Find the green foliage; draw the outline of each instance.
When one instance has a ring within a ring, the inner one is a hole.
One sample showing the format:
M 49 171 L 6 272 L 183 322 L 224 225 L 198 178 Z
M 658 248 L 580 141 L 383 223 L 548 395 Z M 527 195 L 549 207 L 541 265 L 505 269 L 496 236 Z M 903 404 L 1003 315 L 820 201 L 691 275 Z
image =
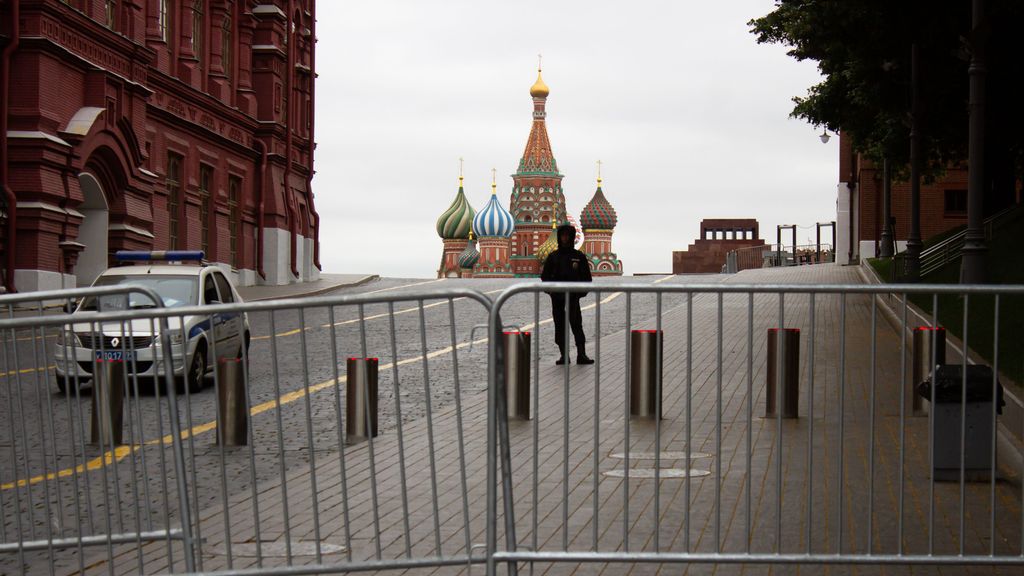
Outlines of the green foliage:
M 945 168 L 967 160 L 969 51 L 963 38 L 971 35 L 971 1 L 939 2 L 920 0 L 779 0 L 772 12 L 748 23 L 758 42 L 788 45 L 791 58 L 816 61 L 824 80 L 808 89 L 807 95 L 795 97 L 791 116 L 843 133 L 852 139 L 855 149 L 878 161 L 886 155 L 898 166 L 908 164 L 911 98 L 911 45 L 916 42 L 919 52 L 922 137 L 925 151 L 924 176 L 939 176 Z M 1024 3 L 1016 0 L 989 0 L 987 30 L 987 117 L 1001 119 L 988 125 L 988 149 L 1006 152 L 1007 157 L 1000 160 L 1014 164 L 1018 176 L 1024 172 L 1024 116 L 1020 100 L 1024 79 L 1020 71 L 1024 61 L 1016 30 L 1024 15 Z

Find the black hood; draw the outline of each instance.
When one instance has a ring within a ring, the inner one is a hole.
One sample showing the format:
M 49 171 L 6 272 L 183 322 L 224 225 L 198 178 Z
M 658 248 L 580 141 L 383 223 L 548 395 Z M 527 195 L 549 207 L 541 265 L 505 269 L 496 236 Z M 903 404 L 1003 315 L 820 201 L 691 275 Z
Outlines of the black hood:
M 556 237 L 559 249 L 566 248 L 573 248 L 576 236 L 576 231 L 573 225 L 567 223 L 559 226 L 556 232 Z M 566 234 L 570 240 L 567 243 L 563 242 L 563 238 Z

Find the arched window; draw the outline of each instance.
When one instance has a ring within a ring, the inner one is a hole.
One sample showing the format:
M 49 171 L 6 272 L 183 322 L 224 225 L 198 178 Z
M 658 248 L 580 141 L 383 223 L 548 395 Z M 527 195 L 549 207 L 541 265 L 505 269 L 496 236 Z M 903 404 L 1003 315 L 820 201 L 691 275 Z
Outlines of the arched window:
M 116 20 L 117 4 L 116 0 L 105 0 L 105 24 L 109 29 L 114 30 L 116 27 Z
M 210 248 L 210 219 L 212 198 L 211 197 L 212 176 L 213 168 L 202 163 L 200 166 L 199 193 L 200 200 L 199 213 L 201 237 L 201 249 L 206 253 L 206 257 L 211 259 Z
M 224 76 L 230 80 L 233 69 L 233 34 L 231 24 L 231 14 L 226 14 L 223 19 L 221 30 L 221 42 L 222 64 L 223 72 Z
M 204 4 L 203 0 L 194 0 L 192 4 L 192 32 L 191 45 L 193 54 L 195 58 L 199 63 L 201 68 L 204 59 L 203 54 L 204 16 Z

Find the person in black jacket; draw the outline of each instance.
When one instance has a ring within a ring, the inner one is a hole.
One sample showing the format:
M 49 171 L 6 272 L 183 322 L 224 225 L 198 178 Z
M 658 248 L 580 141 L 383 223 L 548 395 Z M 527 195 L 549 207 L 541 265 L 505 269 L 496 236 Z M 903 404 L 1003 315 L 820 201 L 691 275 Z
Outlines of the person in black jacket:
M 558 248 L 546 258 L 541 276 L 542 281 L 571 282 L 592 282 L 592 276 L 586 254 L 574 248 L 575 228 L 569 224 L 563 224 L 556 229 Z M 568 361 L 565 349 L 565 306 L 568 299 L 569 307 L 569 321 L 577 349 L 577 364 L 594 364 L 593 360 L 586 355 L 585 346 L 585 337 L 582 324 L 582 315 L 579 302 L 581 298 L 586 296 L 586 292 L 572 293 L 557 293 L 550 293 L 555 331 L 555 339 L 561 354 L 556 364 L 561 365 Z

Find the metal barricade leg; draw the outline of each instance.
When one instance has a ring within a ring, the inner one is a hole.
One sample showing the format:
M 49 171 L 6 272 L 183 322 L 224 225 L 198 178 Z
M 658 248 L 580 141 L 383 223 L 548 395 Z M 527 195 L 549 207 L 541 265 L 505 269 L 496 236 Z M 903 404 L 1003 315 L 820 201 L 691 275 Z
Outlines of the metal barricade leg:
M 123 399 L 125 379 L 125 367 L 123 361 L 97 360 L 96 365 L 100 368 L 95 375 L 93 385 L 91 420 L 91 443 L 105 447 L 111 447 L 121 445 L 123 436 Z

